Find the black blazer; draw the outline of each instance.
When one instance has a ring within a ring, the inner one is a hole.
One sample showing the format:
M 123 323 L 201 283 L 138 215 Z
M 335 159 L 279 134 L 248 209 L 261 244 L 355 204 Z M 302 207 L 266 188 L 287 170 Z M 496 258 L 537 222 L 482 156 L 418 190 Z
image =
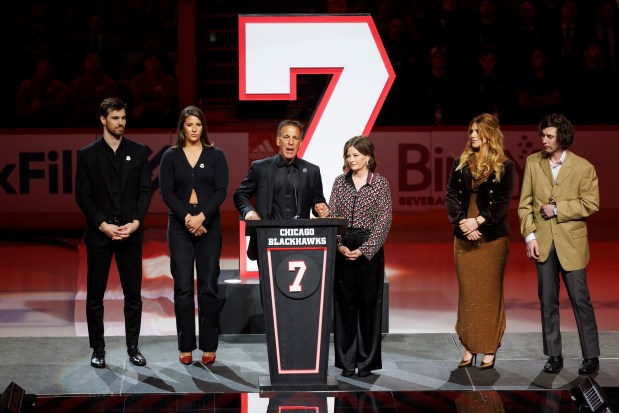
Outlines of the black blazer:
M 280 155 L 278 154 L 272 157 L 252 162 L 249 172 L 234 194 L 233 198 L 235 206 L 243 218 L 250 211 L 255 210 L 259 215 L 261 219 L 270 219 L 272 209 L 275 171 L 277 167 L 277 159 Z M 300 172 L 297 205 L 300 218 L 309 219 L 311 210 L 318 217 L 313 206 L 318 203 L 326 203 L 323 193 L 322 180 L 319 167 L 297 157 Z M 251 236 L 246 256 L 255 261 L 258 257 L 256 238 Z M 249 201 L 255 195 L 255 207 Z
M 192 190 L 196 191 L 200 208 L 205 217 L 204 227 L 210 229 L 214 220 L 220 220 L 220 205 L 225 201 L 228 184 L 228 165 L 223 151 L 215 147 L 211 147 L 203 150 L 194 168 L 191 167 L 182 148 L 168 148 L 164 153 L 160 162 L 159 175 L 160 189 L 163 200 L 169 208 L 169 215 L 175 215 L 184 227 L 184 218 L 189 213 L 188 205 Z
M 481 184 L 477 193 L 477 205 L 480 215 L 486 220 L 479 229 L 487 241 L 492 240 L 509 234 L 509 225 L 507 214 L 514 187 L 515 163 L 508 158 L 503 165 L 503 173 L 499 182 L 495 182 L 496 175 L 492 173 L 485 182 Z M 459 226 L 459 221 L 466 218 L 471 194 L 472 175 L 468 166 L 460 170 L 455 170 L 460 162 L 459 158 L 454 161 L 449 180 L 445 201 L 450 222 L 454 228 L 454 235 L 459 238 L 466 239 Z
M 111 241 L 99 228 L 102 222 L 112 217 L 114 213 L 113 200 L 111 194 L 111 183 L 109 179 L 109 165 L 102 136 L 98 140 L 84 147 L 78 151 L 76 179 L 76 202 L 86 217 L 85 241 L 88 245 L 97 246 L 105 246 Z M 146 147 L 123 137 L 123 154 L 125 158 L 122 170 L 121 185 L 121 205 L 123 218 L 129 221 L 136 219 L 142 224 L 125 242 L 141 242 L 143 238 L 143 223 L 151 201 L 151 175 Z
M 270 219 L 273 201 L 274 179 L 278 155 L 253 162 L 247 176 L 240 184 L 233 197 L 235 206 L 243 218 L 249 211 L 256 210 L 262 219 Z M 316 217 L 317 215 L 314 210 L 314 205 L 318 203 L 327 203 L 323 194 L 322 181 L 319 167 L 302 159 L 297 158 L 300 172 L 297 205 L 300 218 L 309 219 L 311 210 Z M 250 203 L 251 196 L 255 196 L 255 207 Z

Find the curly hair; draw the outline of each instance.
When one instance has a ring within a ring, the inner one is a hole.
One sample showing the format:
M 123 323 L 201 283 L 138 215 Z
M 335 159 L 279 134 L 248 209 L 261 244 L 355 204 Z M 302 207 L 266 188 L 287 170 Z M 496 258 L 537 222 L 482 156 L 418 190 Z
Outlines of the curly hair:
M 492 170 L 495 174 L 495 180 L 499 183 L 503 169 L 503 162 L 505 158 L 503 144 L 504 140 L 504 136 L 500 128 L 499 121 L 497 117 L 491 114 L 485 113 L 476 116 L 471 120 L 468 131 L 469 135 L 476 124 L 478 133 L 481 139 L 485 140 L 488 146 L 488 151 L 486 156 L 482 160 L 478 155 L 479 151 L 473 148 L 469 138 L 460 157 L 460 161 L 457 170 L 461 170 L 468 165 L 477 164 L 476 172 L 474 178 L 478 178 L 488 175 Z

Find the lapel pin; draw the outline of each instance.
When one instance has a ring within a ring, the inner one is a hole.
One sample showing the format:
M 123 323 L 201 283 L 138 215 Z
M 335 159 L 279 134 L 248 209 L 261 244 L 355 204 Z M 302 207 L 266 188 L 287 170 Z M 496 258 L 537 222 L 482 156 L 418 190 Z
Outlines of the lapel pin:
M 204 163 L 201 163 L 199 166 L 200 168 L 204 168 Z
M 303 173 L 307 173 L 307 168 L 303 168 Z
M 126 156 L 126 161 L 130 161 L 131 159 L 131 157 L 130 156 Z

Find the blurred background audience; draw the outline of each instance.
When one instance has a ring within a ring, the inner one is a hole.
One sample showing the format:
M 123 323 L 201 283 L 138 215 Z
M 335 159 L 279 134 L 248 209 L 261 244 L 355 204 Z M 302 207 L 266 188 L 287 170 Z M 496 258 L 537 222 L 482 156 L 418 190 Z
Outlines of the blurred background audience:
M 617 124 L 618 100 L 615 95 L 619 78 L 619 0 L 347 0 L 346 12 L 372 14 L 397 77 L 377 121 L 377 125 L 462 125 L 475 113 L 490 112 L 500 117 L 502 124 L 533 124 L 550 111 L 559 111 L 580 124 Z M 178 108 L 177 83 L 186 69 L 178 66 L 177 0 L 99 0 L 88 2 L 73 0 L 44 1 L 26 0 L 19 2 L 0 0 L 0 47 L 9 59 L 0 89 L 1 127 L 65 127 L 88 126 L 103 95 L 116 95 L 128 102 L 132 125 L 142 127 L 168 127 Z M 329 0 L 298 0 L 284 3 L 268 0 L 259 4 L 216 0 L 196 3 L 197 103 L 212 123 L 270 119 L 303 114 L 309 118 L 331 76 L 300 75 L 298 102 L 238 102 L 238 13 L 328 13 Z

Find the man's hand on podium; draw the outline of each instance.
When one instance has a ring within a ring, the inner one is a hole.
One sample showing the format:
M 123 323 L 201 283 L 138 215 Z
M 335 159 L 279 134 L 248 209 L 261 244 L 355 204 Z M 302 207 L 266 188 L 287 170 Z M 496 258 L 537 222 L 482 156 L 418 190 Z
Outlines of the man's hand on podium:
M 324 218 L 328 217 L 329 213 L 329 209 L 326 203 L 317 203 L 314 208 L 320 218 Z
M 244 221 L 255 220 L 261 220 L 261 219 L 258 213 L 254 210 L 252 210 L 247 213 L 244 218 L 246 220 Z

